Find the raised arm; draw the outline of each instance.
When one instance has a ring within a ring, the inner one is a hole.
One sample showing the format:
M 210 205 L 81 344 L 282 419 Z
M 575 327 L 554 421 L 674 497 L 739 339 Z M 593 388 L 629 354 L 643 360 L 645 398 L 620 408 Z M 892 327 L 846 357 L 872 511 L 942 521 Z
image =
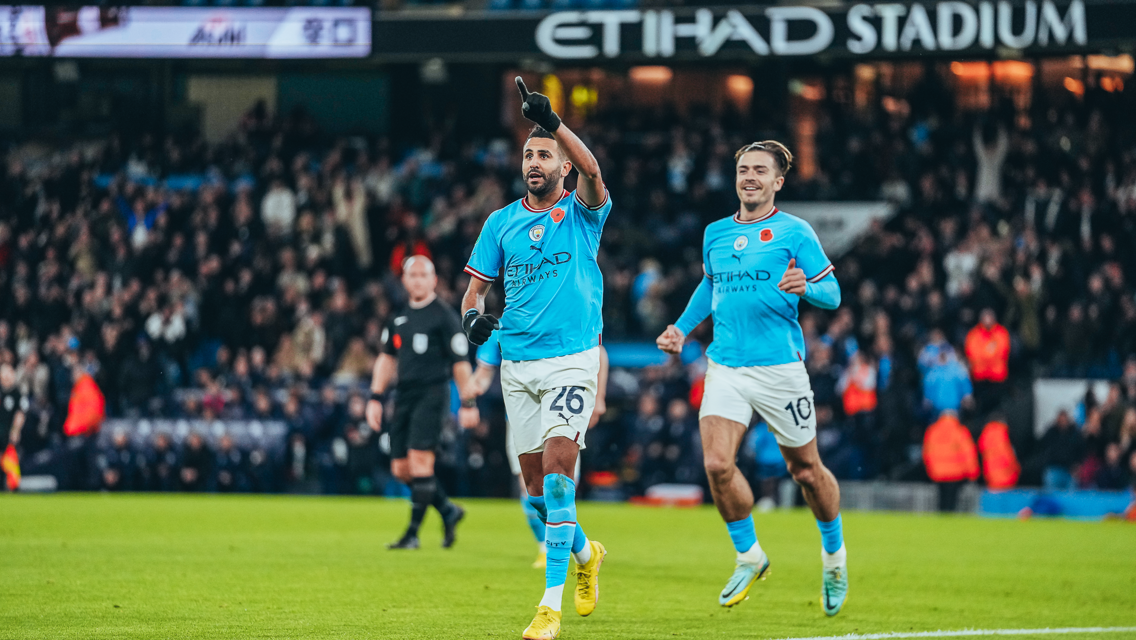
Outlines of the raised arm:
M 599 166 L 594 156 L 575 133 L 562 123 L 561 118 L 552 110 L 550 100 L 542 94 L 528 91 L 521 77 L 517 76 L 515 80 L 523 101 L 522 112 L 525 118 L 533 122 L 552 134 L 568 159 L 579 173 L 577 192 L 585 205 L 589 207 L 598 207 L 604 203 L 605 197 L 603 182 Z
M 569 160 L 579 173 L 579 179 L 577 185 L 577 192 L 584 204 L 590 207 L 597 207 L 603 203 L 606 197 L 600 168 L 594 156 L 578 136 L 565 125 L 561 125 L 553 134 L 561 148 Z

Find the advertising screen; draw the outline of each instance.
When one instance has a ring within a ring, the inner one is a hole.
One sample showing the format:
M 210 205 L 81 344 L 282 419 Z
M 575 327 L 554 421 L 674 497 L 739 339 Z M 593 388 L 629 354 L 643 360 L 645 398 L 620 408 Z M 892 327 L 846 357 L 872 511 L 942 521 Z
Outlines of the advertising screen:
M 96 58 L 259 58 L 263 59 L 356 58 L 369 56 L 371 49 L 371 14 L 367 7 L 226 8 L 140 7 L 86 7 L 0 6 L 0 56 L 42 56 Z

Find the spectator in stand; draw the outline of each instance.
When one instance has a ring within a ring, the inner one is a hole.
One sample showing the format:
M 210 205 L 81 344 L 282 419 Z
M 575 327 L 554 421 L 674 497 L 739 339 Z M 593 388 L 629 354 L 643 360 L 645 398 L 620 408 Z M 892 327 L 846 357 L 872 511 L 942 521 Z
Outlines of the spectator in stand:
M 172 447 L 169 435 L 160 431 L 155 435 L 151 449 L 147 452 L 143 469 L 144 487 L 150 491 L 173 491 L 176 487 L 179 463 L 178 455 Z
M 1104 463 L 1096 475 L 1094 484 L 1096 488 L 1107 490 L 1121 490 L 1126 488 L 1130 485 L 1129 472 L 1124 463 L 1123 451 L 1119 443 L 1113 442 L 1106 446 Z
M 1068 412 L 1062 409 L 1053 423 L 1046 431 L 1039 443 L 1043 468 L 1043 487 L 1050 490 L 1069 490 L 1075 487 L 1073 474 L 1082 459 L 1084 447 L 1082 437 Z
M 98 456 L 98 465 L 100 469 L 101 483 L 101 489 L 108 491 L 133 491 L 137 489 L 136 482 L 141 460 L 134 450 L 125 431 L 118 429 L 112 435 L 111 447 Z
M 993 410 L 1004 395 L 1009 370 L 1010 344 L 1009 332 L 1003 326 L 997 323 L 994 309 L 986 308 L 981 311 L 979 324 L 972 328 L 966 337 L 965 350 L 970 367 L 970 375 L 972 379 L 977 410 L 984 415 Z
M 214 489 L 213 474 L 214 454 L 206 443 L 204 438 L 199 432 L 191 432 L 186 438 L 180 460 L 181 465 L 178 473 L 181 491 L 198 492 Z
M 219 441 L 214 466 L 216 473 L 216 487 L 219 492 L 225 493 L 246 491 L 248 487 L 245 468 L 246 462 L 245 455 L 235 444 L 233 439 L 230 435 L 224 434 Z
M 953 351 L 939 350 L 933 364 L 926 368 L 923 378 L 924 409 L 934 416 L 938 416 L 947 410 L 956 415 L 964 408 L 969 409 L 973 407 L 973 390 L 967 370 L 955 356 Z
M 286 238 L 291 236 L 296 216 L 296 205 L 294 193 L 287 187 L 282 179 L 278 178 L 273 180 L 261 203 L 261 218 L 271 237 Z

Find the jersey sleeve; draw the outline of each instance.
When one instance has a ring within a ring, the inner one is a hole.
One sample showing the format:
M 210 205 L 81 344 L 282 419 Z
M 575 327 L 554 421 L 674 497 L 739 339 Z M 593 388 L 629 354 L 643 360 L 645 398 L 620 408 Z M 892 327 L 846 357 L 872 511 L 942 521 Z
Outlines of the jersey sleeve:
M 487 366 L 500 367 L 502 361 L 502 357 L 499 340 L 499 331 L 493 331 L 485 343 L 478 347 L 476 357 L 479 363 Z
M 708 226 L 704 233 L 702 248 L 703 272 L 706 278 L 713 280 L 713 275 L 709 258 L 709 248 L 710 244 L 709 239 L 710 229 Z
M 397 336 L 395 330 L 392 320 L 388 320 L 381 334 L 381 353 L 393 356 L 397 356 L 397 349 L 394 343 Z
M 795 256 L 797 267 L 803 270 L 808 283 L 817 283 L 834 271 L 834 267 L 826 255 L 817 235 L 810 225 L 803 223 L 800 232 L 800 239 Z
M 501 246 L 501 242 L 496 223 L 498 215 L 491 215 L 484 224 L 464 271 L 469 275 L 485 282 L 491 282 L 498 276 L 503 260 L 503 252 Z
M 610 195 L 605 185 L 603 197 L 603 202 L 597 206 L 591 207 L 584 203 L 581 198 L 578 190 L 573 191 L 571 199 L 572 206 L 578 210 L 586 220 L 595 225 L 597 229 L 602 229 L 611 210 L 612 205 Z
M 456 312 L 447 308 L 443 314 L 444 318 L 440 326 L 441 335 L 444 351 L 453 364 L 467 360 L 469 349 L 469 343 Z

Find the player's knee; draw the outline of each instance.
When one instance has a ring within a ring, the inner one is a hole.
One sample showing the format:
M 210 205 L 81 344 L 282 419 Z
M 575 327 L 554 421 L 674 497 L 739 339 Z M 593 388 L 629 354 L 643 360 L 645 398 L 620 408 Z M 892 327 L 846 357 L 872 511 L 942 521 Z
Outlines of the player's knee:
M 793 463 L 789 463 L 788 469 L 795 482 L 805 488 L 810 489 L 815 488 L 820 474 L 820 467 L 819 463 L 815 464 Z
M 711 482 L 717 483 L 725 481 L 732 475 L 735 467 L 735 461 L 724 456 L 714 455 L 706 455 L 704 458 L 704 468 Z

